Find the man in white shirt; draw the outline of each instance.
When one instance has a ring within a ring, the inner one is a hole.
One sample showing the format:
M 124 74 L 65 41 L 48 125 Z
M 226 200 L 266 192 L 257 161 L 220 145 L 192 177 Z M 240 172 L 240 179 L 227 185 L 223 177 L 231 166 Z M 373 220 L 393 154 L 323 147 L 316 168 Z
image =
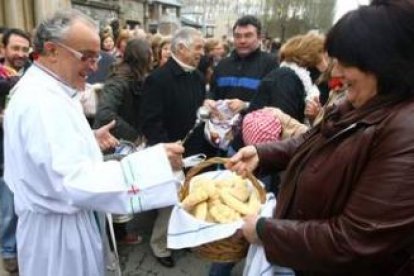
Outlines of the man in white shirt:
M 97 28 L 92 20 L 78 11 L 71 10 L 57 13 L 39 25 L 34 40 L 34 49 L 37 59 L 13 89 L 12 96 L 5 114 L 5 181 L 14 195 L 16 212 L 19 217 L 17 231 L 19 274 L 27 276 L 104 275 L 104 264 L 102 238 L 94 210 L 119 214 L 162 207 L 174 204 L 176 188 L 172 170 L 181 168 L 181 155 L 185 149 L 179 144 L 158 145 L 138 153 L 131 154 L 120 161 L 110 161 L 104 162 L 99 147 L 82 111 L 78 92 L 84 89 L 86 78 L 90 72 L 96 70 L 100 49 L 100 41 Z M 158 188 L 169 192 L 170 198 L 160 199 Z M 110 134 L 106 142 L 101 140 L 102 145 L 107 146 L 111 144 Z

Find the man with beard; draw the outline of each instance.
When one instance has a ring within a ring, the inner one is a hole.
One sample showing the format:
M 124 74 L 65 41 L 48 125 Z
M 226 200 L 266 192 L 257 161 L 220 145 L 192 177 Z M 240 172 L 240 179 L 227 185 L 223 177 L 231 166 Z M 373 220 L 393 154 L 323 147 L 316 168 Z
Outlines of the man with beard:
M 2 40 L 4 47 L 4 62 L 3 66 L 8 70 L 14 75 L 21 74 L 21 69 L 25 66 L 29 59 L 30 45 L 30 37 L 27 33 L 22 30 L 18 29 L 8 29 L 4 34 Z
M 22 74 L 25 66 L 29 59 L 30 43 L 30 38 L 27 33 L 19 29 L 10 29 L 5 31 L 2 41 L 4 47 L 3 51 L 4 55 L 4 64 L 0 66 L 0 100 L 1 120 L 2 122 L 3 113 L 8 95 L 11 89 Z M 17 272 L 17 259 L 16 240 L 15 236 L 17 223 L 17 217 L 14 211 L 14 204 L 13 195 L 5 184 L 3 178 L 3 128 L 1 125 L 0 130 L 0 171 L 1 175 L 0 182 L 1 214 L 2 214 L 1 229 L 1 253 L 3 260 L 5 270 L 11 273 Z

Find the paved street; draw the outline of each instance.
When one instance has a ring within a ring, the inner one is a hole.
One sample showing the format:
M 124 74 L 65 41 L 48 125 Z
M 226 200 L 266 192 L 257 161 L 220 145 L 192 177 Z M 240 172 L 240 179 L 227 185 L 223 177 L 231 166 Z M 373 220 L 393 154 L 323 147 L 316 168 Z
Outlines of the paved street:
M 148 212 L 137 215 L 133 222 L 136 230 L 145 238 L 143 244 L 132 246 L 119 246 L 121 265 L 124 276 L 183 276 L 187 275 L 196 276 L 208 275 L 208 272 L 210 264 L 208 261 L 198 258 L 195 254 L 185 250 L 174 251 L 174 258 L 176 262 L 176 266 L 173 268 L 165 268 L 159 264 L 152 255 L 149 242 L 152 227 L 152 223 L 154 216 L 154 212 Z M 240 264 L 234 268 L 233 275 L 242 275 L 242 264 Z
M 119 246 L 120 259 L 122 271 L 124 276 L 199 276 L 208 275 L 208 273 L 210 262 L 198 258 L 195 254 L 185 250 L 174 251 L 174 258 L 176 262 L 176 266 L 173 268 L 166 268 L 160 265 L 151 254 L 151 250 L 149 244 L 149 240 L 151 232 L 153 220 L 155 213 L 153 212 L 147 212 L 136 216 L 133 222 L 135 230 L 144 237 L 144 241 L 141 245 L 127 246 Z M 238 264 L 235 268 L 232 275 L 242 275 L 242 264 Z M 0 276 L 9 276 L 2 268 L 2 265 L 0 261 Z M 108 272 L 108 276 L 115 276 L 115 274 Z

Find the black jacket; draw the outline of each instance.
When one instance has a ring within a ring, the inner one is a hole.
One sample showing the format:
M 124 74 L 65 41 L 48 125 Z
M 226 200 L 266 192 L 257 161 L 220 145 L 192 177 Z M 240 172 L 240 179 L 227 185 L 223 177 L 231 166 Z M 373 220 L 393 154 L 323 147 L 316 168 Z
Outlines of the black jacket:
M 142 135 L 141 124 L 139 118 L 143 85 L 142 81 L 124 78 L 117 76 L 111 76 L 105 83 L 101 100 L 99 102 L 97 112 L 95 118 L 94 128 L 98 128 L 110 122 L 114 119 L 116 120 L 116 125 L 111 131 L 114 136 L 121 139 L 125 139 L 133 142 Z
M 141 116 L 143 127 L 143 132 L 150 145 L 162 142 L 175 142 L 183 139 L 196 122 L 196 115 L 198 108 L 202 105 L 205 98 L 205 84 L 203 76 L 199 71 L 185 72 L 171 57 L 165 65 L 155 70 L 147 78 L 145 82 Z M 204 138 L 202 126 L 200 126 L 188 140 L 184 146 L 186 150 L 185 155 L 189 155 L 202 152 L 209 154 L 210 147 Z
M 272 71 L 264 77 L 260 85 L 258 93 L 252 100 L 248 112 L 262 108 L 266 106 L 270 106 L 280 108 L 285 113 L 299 121 L 304 123 L 305 96 L 306 96 L 303 84 L 294 71 L 286 67 L 280 67 Z
M 209 98 L 217 100 L 220 99 L 239 99 L 245 101 L 250 101 L 256 93 L 262 78 L 270 72 L 270 71 L 278 66 L 277 60 L 269 54 L 261 51 L 259 48 L 255 51 L 246 57 L 240 58 L 234 50 L 229 57 L 225 58 L 215 67 L 212 79 Z

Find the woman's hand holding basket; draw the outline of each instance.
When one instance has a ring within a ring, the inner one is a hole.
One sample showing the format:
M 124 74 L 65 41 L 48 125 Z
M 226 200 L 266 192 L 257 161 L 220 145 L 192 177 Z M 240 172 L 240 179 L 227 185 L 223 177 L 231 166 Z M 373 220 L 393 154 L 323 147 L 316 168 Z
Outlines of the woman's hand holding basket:
M 257 167 L 259 163 L 259 159 L 256 148 L 253 146 L 246 146 L 238 151 L 235 155 L 228 160 L 225 165 L 227 169 L 228 169 L 235 172 L 239 175 L 243 177 L 247 177 L 248 173 L 252 173 Z

